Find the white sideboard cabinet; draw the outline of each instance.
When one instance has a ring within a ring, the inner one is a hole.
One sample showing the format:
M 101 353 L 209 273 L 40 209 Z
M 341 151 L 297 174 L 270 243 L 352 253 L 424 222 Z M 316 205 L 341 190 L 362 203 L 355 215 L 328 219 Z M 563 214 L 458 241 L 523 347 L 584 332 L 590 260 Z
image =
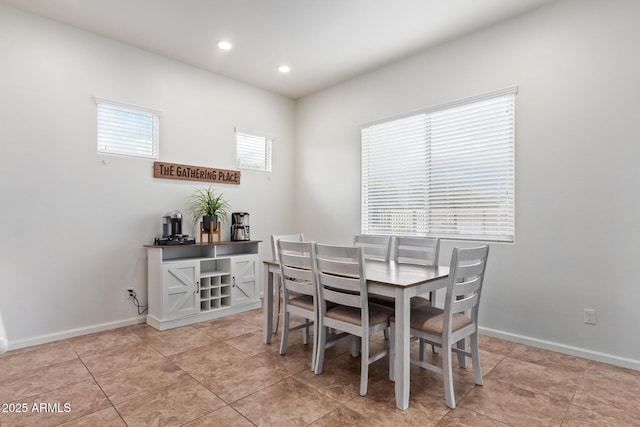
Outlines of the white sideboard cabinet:
M 258 267 L 258 246 L 261 241 L 234 241 L 228 242 L 200 243 L 192 245 L 180 245 L 166 246 L 146 245 L 148 253 L 148 299 L 149 309 L 146 322 L 158 330 L 164 330 L 254 309 L 261 307 Z

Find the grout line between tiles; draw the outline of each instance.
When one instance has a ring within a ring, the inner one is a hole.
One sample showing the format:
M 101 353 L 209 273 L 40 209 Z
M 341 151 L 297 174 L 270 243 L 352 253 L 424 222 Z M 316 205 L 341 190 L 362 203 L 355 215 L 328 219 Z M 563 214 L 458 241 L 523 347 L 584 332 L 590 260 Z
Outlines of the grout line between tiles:
M 118 415 L 125 425 L 128 426 L 128 425 L 120 413 L 117 409 L 114 404 L 103 389 L 99 382 L 97 380 L 94 375 L 89 369 L 79 355 L 78 356 L 78 357 L 87 370 L 91 376 L 94 382 L 103 394 L 105 398 L 109 403 L 114 410 Z M 92 414 L 96 412 L 92 412 L 91 414 L 86 414 L 85 416 Z M 82 417 L 79 417 L 75 419 L 78 419 Z

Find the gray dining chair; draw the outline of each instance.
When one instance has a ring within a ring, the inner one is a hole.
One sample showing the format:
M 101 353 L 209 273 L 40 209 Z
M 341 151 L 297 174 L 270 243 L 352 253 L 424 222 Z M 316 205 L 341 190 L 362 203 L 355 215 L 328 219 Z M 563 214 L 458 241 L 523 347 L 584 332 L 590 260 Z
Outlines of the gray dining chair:
M 278 329 L 281 310 L 281 296 L 282 282 L 280 274 L 274 274 L 274 281 L 275 301 L 276 305 L 274 318 L 273 333 L 277 333 Z M 277 242 L 282 239 L 283 240 L 301 242 L 305 240 L 302 232 L 298 234 L 278 235 L 271 235 L 271 239 L 272 257 L 274 261 L 279 261 L 279 258 L 277 246 Z
M 283 322 L 283 329 L 281 338 L 280 355 L 286 355 L 289 333 L 304 328 L 303 343 L 308 344 L 310 328 L 314 324 L 317 317 L 317 305 L 315 277 L 313 270 L 313 257 L 314 247 L 312 242 L 296 242 L 279 239 L 277 244 L 282 282 Z M 312 353 L 311 370 L 315 369 L 317 341 L 314 336 Z M 304 320 L 295 326 L 291 326 L 291 315 L 299 316 Z
M 362 249 L 365 260 L 385 261 L 387 262 L 391 260 L 392 241 L 392 237 L 387 235 L 378 235 L 358 234 L 354 236 L 354 246 L 363 248 Z M 393 298 L 389 297 L 375 295 L 370 297 L 370 302 L 392 308 L 394 308 L 394 302 Z M 384 330 L 384 334 L 385 338 L 388 338 L 388 330 Z
M 429 244 L 432 242 L 423 242 L 409 238 L 374 235 L 356 235 L 354 238 L 354 245 L 362 247 L 365 255 L 365 259 L 381 261 L 390 261 L 392 252 L 394 261 L 400 260 L 405 263 L 409 263 L 419 265 L 429 265 L 428 257 L 432 256 L 437 260 L 437 253 L 429 250 Z M 391 297 L 376 295 L 372 295 L 369 300 L 376 304 L 382 305 L 394 309 L 395 307 L 395 300 Z M 430 300 L 420 297 L 411 298 L 411 303 L 412 307 L 416 307 L 430 304 Z M 417 247 L 414 249 L 407 247 L 413 242 Z M 398 246 L 398 239 L 402 239 L 403 244 Z M 388 338 L 388 331 L 384 331 L 385 338 Z M 422 256 L 425 262 L 417 259 Z M 424 345 L 421 345 L 421 351 L 424 351 Z M 400 258 L 398 258 L 398 248 L 400 251 Z
M 395 236 L 393 240 L 393 258 L 395 262 L 402 264 L 407 264 L 421 266 L 434 266 L 438 265 L 440 239 L 432 237 Z M 412 308 L 416 308 L 422 306 L 435 304 L 435 292 L 433 291 L 426 294 L 416 296 L 411 299 Z M 419 358 L 424 361 L 425 353 L 425 341 L 421 339 L 419 349 Z M 436 348 L 432 345 L 432 351 L 436 354 Z
M 368 365 L 389 354 L 387 347 L 377 354 L 370 355 L 370 337 L 373 333 L 389 328 L 389 316 L 393 313 L 389 308 L 369 303 L 366 278 L 364 271 L 364 257 L 362 248 L 324 245 L 315 243 L 314 265 L 318 290 L 318 321 L 317 326 L 318 342 L 315 374 L 320 374 L 323 370 L 326 349 L 350 335 L 360 339 L 361 359 L 361 372 L 360 395 L 366 395 L 368 387 Z M 328 328 L 343 332 L 329 336 Z M 334 307 L 327 307 L 331 302 Z
M 443 375 L 445 402 L 452 410 L 456 406 L 453 382 L 452 361 L 452 351 L 457 353 L 460 366 L 466 366 L 466 357 L 471 357 L 475 382 L 478 386 L 483 384 L 479 359 L 478 338 L 478 311 L 489 249 L 488 244 L 480 247 L 453 250 L 445 300 L 444 309 L 430 306 L 411 309 L 410 318 L 410 335 L 424 340 L 428 343 L 442 348 L 442 364 L 440 365 L 411 357 L 411 363 L 439 374 Z M 395 348 L 394 335 L 395 315 L 390 317 L 391 325 L 391 344 L 389 370 L 390 379 L 394 379 L 394 352 Z M 470 349 L 466 350 L 466 337 L 470 337 Z
M 438 265 L 439 250 L 440 244 L 440 239 L 431 237 L 422 237 L 394 236 L 394 243 L 393 258 L 395 262 L 402 264 L 408 264 L 422 266 L 434 266 Z M 427 295 L 418 296 L 418 298 L 427 298 L 430 302 L 432 306 L 434 302 L 435 292 L 431 292 Z

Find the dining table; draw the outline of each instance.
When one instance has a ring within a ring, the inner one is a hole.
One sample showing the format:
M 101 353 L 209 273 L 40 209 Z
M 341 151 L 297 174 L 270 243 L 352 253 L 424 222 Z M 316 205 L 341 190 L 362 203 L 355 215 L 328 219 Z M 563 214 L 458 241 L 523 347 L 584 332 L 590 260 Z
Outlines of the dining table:
M 367 282 L 367 289 L 369 293 L 393 298 L 395 303 L 395 362 L 394 369 L 396 406 L 402 410 L 406 410 L 409 405 L 410 373 L 410 298 L 424 294 L 446 287 L 449 270 L 449 266 L 420 266 L 389 261 L 365 260 L 365 274 Z M 269 344 L 273 333 L 273 318 L 274 278 L 279 276 L 280 272 L 278 261 L 264 261 L 263 337 L 264 343 Z

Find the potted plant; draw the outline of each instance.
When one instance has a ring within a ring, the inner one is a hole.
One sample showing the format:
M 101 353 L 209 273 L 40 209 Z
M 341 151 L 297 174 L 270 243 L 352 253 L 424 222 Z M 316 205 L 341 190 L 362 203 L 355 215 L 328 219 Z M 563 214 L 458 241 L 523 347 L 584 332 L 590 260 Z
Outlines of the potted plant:
M 213 187 L 205 189 L 197 189 L 190 198 L 190 212 L 194 223 L 197 223 L 202 216 L 203 220 L 203 228 L 206 232 L 218 230 L 218 219 L 224 222 L 230 211 L 230 206 L 221 193 L 216 195 Z M 213 222 L 213 230 L 210 229 L 211 222 Z

